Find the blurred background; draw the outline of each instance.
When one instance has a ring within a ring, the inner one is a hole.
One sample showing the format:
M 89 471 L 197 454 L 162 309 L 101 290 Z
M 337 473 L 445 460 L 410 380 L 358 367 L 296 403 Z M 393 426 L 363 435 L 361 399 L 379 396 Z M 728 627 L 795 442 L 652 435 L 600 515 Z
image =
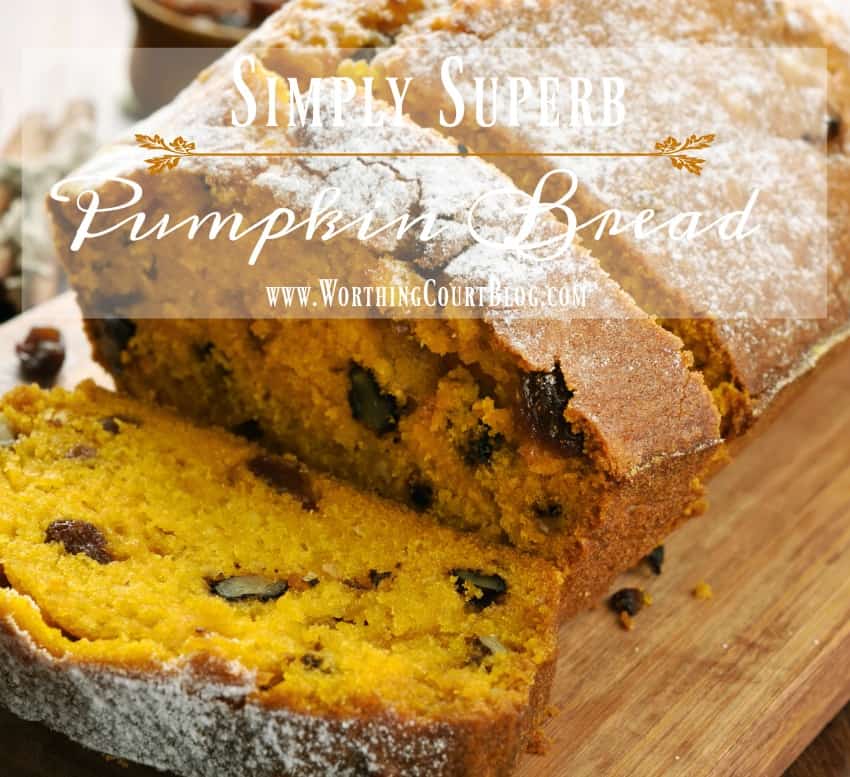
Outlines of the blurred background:
M 88 158 L 98 146 L 171 99 L 193 76 L 282 5 L 283 0 L 104 0 L 72 4 L 64 0 L 41 0 L 37 3 L 16 0 L 4 3 L 5 23 L 0 29 L 0 323 L 64 290 L 66 283 L 54 259 L 42 201 L 49 187 Z

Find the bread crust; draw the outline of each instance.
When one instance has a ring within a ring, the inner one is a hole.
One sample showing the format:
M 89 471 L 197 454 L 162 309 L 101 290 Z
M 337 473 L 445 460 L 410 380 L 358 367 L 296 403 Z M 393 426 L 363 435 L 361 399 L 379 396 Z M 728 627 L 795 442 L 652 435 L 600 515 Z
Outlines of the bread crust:
M 527 706 L 516 715 L 503 715 L 487 720 L 425 722 L 370 714 L 358 718 L 306 714 L 283 708 L 271 709 L 246 699 L 255 686 L 253 676 L 237 665 L 219 666 L 196 661 L 160 667 L 156 672 L 118 665 L 91 664 L 49 654 L 9 614 L 0 619 L 0 703 L 22 719 L 42 723 L 93 750 L 188 777 L 309 777 L 332 774 L 342 777 L 507 777 L 539 718 L 553 679 L 555 658 L 542 667 Z
M 711 468 L 717 468 L 726 458 L 724 450 L 706 449 L 689 455 L 664 460 L 640 472 L 610 491 L 600 507 L 597 518 L 575 545 L 575 553 L 570 563 L 570 574 L 565 576 L 562 604 L 562 617 L 567 617 L 596 604 L 604 596 L 620 573 L 635 566 L 671 533 L 688 520 L 703 513 L 707 505 L 701 480 Z

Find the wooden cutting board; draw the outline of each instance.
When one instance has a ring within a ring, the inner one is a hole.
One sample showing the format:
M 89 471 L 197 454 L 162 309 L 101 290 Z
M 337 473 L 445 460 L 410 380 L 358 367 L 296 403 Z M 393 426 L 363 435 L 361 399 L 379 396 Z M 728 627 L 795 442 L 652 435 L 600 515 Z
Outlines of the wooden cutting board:
M 643 568 L 624 575 L 621 585 L 640 585 L 651 593 L 655 603 L 636 617 L 634 632 L 626 632 L 603 606 L 563 625 L 559 666 L 552 701 L 556 708 L 544 731 L 550 742 L 546 754 L 524 756 L 517 774 L 524 777 L 779 777 L 850 698 L 850 349 L 827 362 L 784 402 L 772 422 L 766 423 L 710 485 L 711 507 L 707 514 L 684 527 L 667 543 L 667 560 L 660 578 Z M 108 761 L 40 728 L 0 713 L 0 774 L 16 777 L 144 777 L 155 772 Z M 58 325 L 66 336 L 69 354 L 60 382 L 68 386 L 87 376 L 108 384 L 105 374 L 90 362 L 74 299 L 66 295 L 0 328 L 0 387 L 4 390 L 19 381 L 12 349 L 34 323 Z M 799 762 L 789 774 L 848 777 L 850 738 L 840 739 L 850 731 L 847 714 L 833 725 L 828 741 Z M 699 602 L 691 593 L 700 580 L 713 586 L 714 599 Z

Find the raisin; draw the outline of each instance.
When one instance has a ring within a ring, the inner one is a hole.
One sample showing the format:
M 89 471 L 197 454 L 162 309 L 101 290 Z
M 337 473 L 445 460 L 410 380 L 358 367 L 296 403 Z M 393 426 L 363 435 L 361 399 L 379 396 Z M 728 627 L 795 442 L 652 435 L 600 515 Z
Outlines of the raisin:
M 504 438 L 501 433 L 491 434 L 492 428 L 486 423 L 479 421 L 478 425 L 471 433 L 463 448 L 463 458 L 466 465 L 470 467 L 477 467 L 491 464 L 493 454 L 503 446 Z
M 96 457 L 97 453 L 97 449 L 91 446 L 82 444 L 78 444 L 69 449 L 65 455 L 65 459 L 88 460 Z
M 426 481 L 422 480 L 414 476 L 409 479 L 407 484 L 408 492 L 411 504 L 416 510 L 421 512 L 427 510 L 432 506 L 434 499 L 434 490 L 432 485 Z
M 75 555 L 86 555 L 98 563 L 104 565 L 108 564 L 114 560 L 108 551 L 105 537 L 97 527 L 85 521 L 63 519 L 52 522 L 46 532 L 45 539 L 46 543 L 61 543 L 68 554 Z
M 644 559 L 656 575 L 661 575 L 665 556 L 665 547 L 662 545 L 657 547 L 649 554 Z
M 99 356 L 111 372 L 120 373 L 123 368 L 121 356 L 136 333 L 136 324 L 132 320 L 123 318 L 108 318 L 97 320 L 90 320 L 89 325 L 98 347 Z
M 378 435 L 382 435 L 396 429 L 400 416 L 397 400 L 392 394 L 383 393 L 372 372 L 353 362 L 349 370 L 349 385 L 348 400 L 353 417 Z
M 392 572 L 380 572 L 374 569 L 369 569 L 369 577 L 372 587 L 376 589 L 378 588 L 383 580 L 392 578 Z
M 204 360 L 211 356 L 215 347 L 213 343 L 209 341 L 194 346 L 194 351 L 199 359 Z
M 120 428 L 115 418 L 110 416 L 105 418 L 101 419 L 100 423 L 103 430 L 111 434 L 117 434 L 120 432 Z
M 561 504 L 552 500 L 542 502 L 537 502 L 532 505 L 532 513 L 537 519 L 539 529 L 545 533 L 552 531 L 559 531 L 563 529 L 565 523 L 564 516 L 564 510 Z
M 574 432 L 564 417 L 564 412 L 573 394 L 567 387 L 560 369 L 556 368 L 553 372 L 532 372 L 524 375 L 521 384 L 521 406 L 523 415 L 533 436 L 545 442 L 550 442 L 569 455 L 580 455 L 583 450 L 583 435 L 579 432 Z
M 637 588 L 623 588 L 614 593 L 609 600 L 609 606 L 616 614 L 626 613 L 633 618 L 643 607 L 645 599 L 643 591 Z
M 321 669 L 323 664 L 323 658 L 313 653 L 307 653 L 301 657 L 301 663 L 307 668 L 313 670 Z
M 246 466 L 253 475 L 262 480 L 270 487 L 279 493 L 287 493 L 301 500 L 302 508 L 308 511 L 315 511 L 317 507 L 317 502 L 310 479 L 298 463 L 279 457 L 267 455 L 259 455 L 248 461 Z
M 20 371 L 25 380 L 37 382 L 42 387 L 51 386 L 65 361 L 65 348 L 62 336 L 58 329 L 51 327 L 36 327 L 31 329 L 25 340 L 16 345 L 16 351 L 20 364 Z
M 356 578 L 347 578 L 342 581 L 344 585 L 352 589 L 364 591 L 377 589 L 382 581 L 392 577 L 392 572 L 380 572 L 374 569 L 370 569 L 367 576 L 363 576 Z
M 365 591 L 373 588 L 370 580 L 357 578 L 346 578 L 342 580 L 342 584 L 355 590 Z
M 263 602 L 273 601 L 284 595 L 289 587 L 286 581 L 272 580 L 261 576 L 248 575 L 226 578 L 208 582 L 212 593 L 231 602 L 253 600 Z
M 236 435 L 251 442 L 257 442 L 262 439 L 263 435 L 262 429 L 259 423 L 256 419 L 249 419 L 231 428 L 231 432 Z
M 455 587 L 458 593 L 462 595 L 472 591 L 473 586 L 479 590 L 481 595 L 468 600 L 468 604 L 474 609 L 480 611 L 495 603 L 501 602 L 503 596 L 507 590 L 507 582 L 499 574 L 485 574 L 481 570 L 465 569 L 453 569 L 450 574 L 456 578 Z
M 100 419 L 100 424 L 103 430 L 111 434 L 118 434 L 120 431 L 119 421 L 124 424 L 133 425 L 137 425 L 140 423 L 134 418 L 120 414 L 109 416 Z
M 833 114 L 827 114 L 824 120 L 826 140 L 827 143 L 832 143 L 840 138 L 842 127 L 842 122 L 841 118 Z M 806 142 L 814 145 L 823 142 L 823 133 L 817 133 L 817 135 L 807 132 L 803 134 L 802 139 Z
M 221 384 L 232 374 L 232 370 L 226 363 L 221 352 L 217 350 L 215 344 L 210 341 L 205 341 L 200 343 L 195 343 L 192 347 L 193 352 L 197 360 L 203 363 L 208 376 L 208 382 L 217 384 Z
M 563 507 L 558 503 L 553 501 L 549 501 L 545 503 L 535 503 L 532 508 L 536 517 L 537 517 L 543 520 L 556 520 L 563 516 Z

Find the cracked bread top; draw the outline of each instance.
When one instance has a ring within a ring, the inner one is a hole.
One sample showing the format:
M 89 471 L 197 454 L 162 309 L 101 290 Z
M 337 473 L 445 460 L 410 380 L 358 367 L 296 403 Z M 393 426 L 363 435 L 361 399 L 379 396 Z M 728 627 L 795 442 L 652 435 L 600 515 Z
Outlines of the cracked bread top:
M 845 29 L 832 19 L 831 33 L 815 21 L 816 2 L 675 2 L 666 6 L 662 23 L 657 3 L 646 0 L 602 0 L 598 3 L 498 0 L 461 0 L 449 9 L 411 24 L 374 63 L 391 74 L 410 73 L 422 84 L 448 54 L 466 54 L 465 60 L 484 59 L 487 73 L 516 74 L 521 68 L 506 49 L 546 47 L 551 70 L 592 74 L 597 47 L 606 47 L 605 67 L 634 74 L 634 82 L 654 85 L 628 100 L 637 120 L 618 128 L 616 134 L 561 128 L 552 131 L 533 123 L 468 136 L 485 147 L 538 151 L 564 145 L 595 151 L 645 146 L 669 132 L 681 138 L 698 131 L 718 133 L 700 181 L 650 160 L 569 160 L 581 182 L 578 210 L 586 216 L 613 206 L 633 215 L 650 206 L 659 212 L 693 210 L 716 214 L 743 207 L 749 189 L 761 186 L 761 235 L 738 252 L 717 240 L 701 240 L 689 246 L 658 237 L 645 241 L 610 239 L 590 245 L 616 277 L 624 280 L 639 302 L 667 317 L 712 317 L 735 379 L 762 406 L 789 380 L 809 366 L 822 344 L 846 332 L 850 300 L 845 280 L 850 273 L 846 209 L 839 177 L 847 134 L 849 62 Z M 756 47 L 742 53 L 733 70 L 711 52 L 718 46 Z M 819 100 L 810 101 L 828 77 L 830 123 L 823 125 Z M 826 63 L 810 52 L 776 52 L 767 46 L 825 47 Z M 550 158 L 538 171 L 563 166 L 559 158 Z M 434 90 L 420 95 L 420 104 L 434 103 Z M 523 176 L 507 162 L 504 166 L 517 180 Z M 649 280 L 633 277 L 637 265 Z M 833 186 L 826 193 L 826 166 Z M 671 118 L 669 105 L 683 106 Z M 793 197 L 794 218 L 787 215 Z

